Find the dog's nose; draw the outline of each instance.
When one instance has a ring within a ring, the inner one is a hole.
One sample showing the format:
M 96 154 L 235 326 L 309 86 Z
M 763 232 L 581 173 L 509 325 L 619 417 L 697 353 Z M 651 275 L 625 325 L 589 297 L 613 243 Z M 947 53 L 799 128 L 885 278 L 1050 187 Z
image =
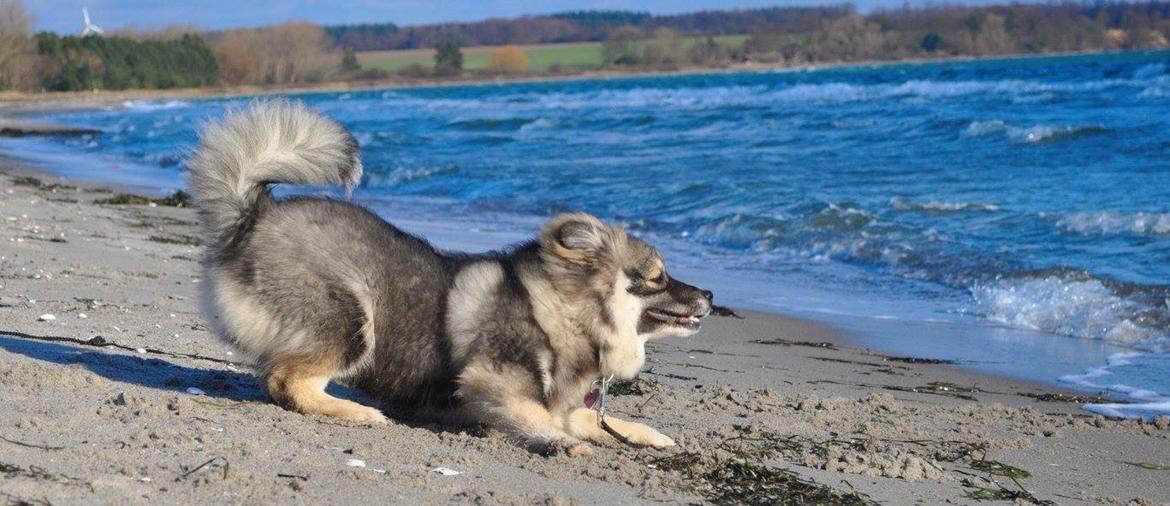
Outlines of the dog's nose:
M 700 291 L 701 295 L 705 298 L 710 302 L 713 302 L 713 294 L 714 293 L 709 290 L 701 289 Z

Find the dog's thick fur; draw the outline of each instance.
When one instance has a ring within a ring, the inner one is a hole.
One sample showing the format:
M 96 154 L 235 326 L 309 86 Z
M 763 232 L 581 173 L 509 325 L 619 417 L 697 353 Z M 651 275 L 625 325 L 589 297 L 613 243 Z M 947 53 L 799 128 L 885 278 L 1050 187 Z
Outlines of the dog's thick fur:
M 292 410 L 359 421 L 384 422 L 382 411 L 325 393 L 329 380 L 345 381 L 379 400 L 387 409 L 444 414 L 502 429 L 533 448 L 589 451 L 582 441 L 610 439 L 582 400 L 598 376 L 634 377 L 645 361 L 645 341 L 656 337 L 693 334 L 711 309 L 710 293 L 668 277 L 659 253 L 646 243 L 585 214 L 560 215 L 544 225 L 537 240 L 503 253 L 476 256 L 444 253 L 359 206 L 338 200 L 303 197 L 273 199 L 268 188 L 272 183 L 337 184 L 353 189 L 363 172 L 356 143 L 344 128 L 295 102 L 260 102 L 204 129 L 201 147 L 189 161 L 191 189 L 204 222 L 208 248 L 203 286 L 205 309 L 218 335 L 254 357 L 258 373 L 273 400 Z M 634 443 L 668 447 L 674 441 L 645 425 L 606 418 L 610 426 Z

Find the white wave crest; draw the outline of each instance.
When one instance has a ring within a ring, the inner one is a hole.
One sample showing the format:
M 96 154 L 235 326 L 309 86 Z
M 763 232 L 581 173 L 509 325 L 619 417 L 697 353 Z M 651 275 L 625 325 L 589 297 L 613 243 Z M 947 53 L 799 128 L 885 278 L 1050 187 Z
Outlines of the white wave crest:
M 1158 236 L 1170 236 L 1170 213 L 1147 213 L 1143 212 L 1128 214 L 1111 211 L 1100 211 L 1098 212 L 1079 212 L 1066 215 L 1057 222 L 1057 226 L 1065 231 L 1090 236 L 1117 235 Z
M 1167 72 L 1167 65 L 1164 63 L 1151 63 L 1138 68 L 1134 71 L 1133 76 L 1134 79 L 1149 79 L 1158 77 Z
M 989 320 L 1016 327 L 1081 338 L 1099 339 L 1131 346 L 1147 346 L 1166 336 L 1164 332 L 1137 324 L 1130 319 L 1139 309 L 1136 303 L 1119 297 L 1098 280 L 1075 281 L 1053 276 L 1044 278 L 1003 281 L 971 288 L 977 310 Z
M 123 102 L 123 108 L 133 111 L 147 112 L 161 110 L 176 109 L 189 107 L 193 104 L 189 102 L 180 100 L 156 101 L 142 100 L 128 100 Z
M 1123 397 L 1132 402 L 1120 403 L 1099 403 L 1082 405 L 1083 409 L 1103 416 L 1117 418 L 1152 418 L 1156 416 L 1170 414 L 1170 397 L 1148 389 L 1136 387 L 1113 381 L 1116 369 L 1132 365 L 1134 360 L 1145 356 L 1144 353 L 1116 353 L 1108 357 L 1106 365 L 1094 368 L 1082 374 L 1062 376 L 1059 380 L 1085 389 L 1109 392 Z
M 458 168 L 454 166 L 441 166 L 439 167 L 421 167 L 415 168 L 403 167 L 399 167 L 387 174 L 379 174 L 367 173 L 367 179 L 366 184 L 373 187 L 379 187 L 394 186 L 402 183 L 424 179 L 444 174 L 455 172 Z
M 1170 76 L 1160 76 L 1155 79 L 1139 93 L 1139 98 L 1170 98 Z
M 998 119 L 987 121 L 973 121 L 963 130 L 963 135 L 969 137 L 978 137 L 1002 133 L 1011 141 L 1030 144 L 1036 144 L 1083 135 L 1109 131 L 1106 127 L 1099 125 L 1086 125 L 1064 126 L 1039 124 L 1027 127 L 1014 126 Z
M 1001 209 L 999 205 L 984 203 L 952 202 L 933 201 L 921 202 L 908 201 L 900 197 L 895 197 L 890 200 L 890 204 L 892 208 L 898 211 L 949 212 L 972 211 L 991 212 L 995 212 Z

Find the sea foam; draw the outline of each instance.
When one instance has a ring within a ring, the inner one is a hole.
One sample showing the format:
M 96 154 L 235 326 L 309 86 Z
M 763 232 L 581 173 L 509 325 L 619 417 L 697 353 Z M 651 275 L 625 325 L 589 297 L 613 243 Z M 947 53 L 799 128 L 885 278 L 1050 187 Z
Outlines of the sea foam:
M 1164 331 L 1142 325 L 1134 321 L 1137 314 L 1144 309 L 1136 302 L 1120 297 L 1098 280 L 1073 280 L 1058 276 L 1039 278 L 1005 280 L 977 285 L 971 289 L 977 311 L 989 320 L 1007 325 L 1068 336 L 1104 340 L 1124 345 L 1141 346 L 1155 343 L 1167 336 Z
M 1056 224 L 1064 231 L 1084 235 L 1124 235 L 1147 236 L 1170 236 L 1170 213 L 1122 213 L 1111 211 L 1100 211 L 1096 212 L 1081 212 L 1064 215 Z

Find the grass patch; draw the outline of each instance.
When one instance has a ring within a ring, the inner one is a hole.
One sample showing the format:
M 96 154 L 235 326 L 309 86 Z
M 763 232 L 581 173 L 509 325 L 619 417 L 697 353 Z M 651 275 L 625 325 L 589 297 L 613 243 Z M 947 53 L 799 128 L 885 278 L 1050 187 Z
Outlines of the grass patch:
M 602 42 L 572 42 L 566 43 L 535 44 L 518 46 L 528 57 L 528 72 L 545 73 L 555 64 L 566 69 L 593 69 L 602 67 L 603 63 Z M 357 57 L 363 68 L 395 72 L 416 64 L 428 69 L 434 66 L 434 50 L 430 48 L 422 49 L 370 51 L 357 52 Z M 469 71 L 487 71 L 491 53 L 499 46 L 476 46 L 461 48 L 464 58 L 463 69 Z M 735 34 L 714 36 L 716 43 L 726 48 L 739 47 L 747 39 L 747 35 Z M 707 37 L 684 37 L 683 42 L 684 48 L 688 49 Z M 647 41 L 636 43 L 637 50 L 641 52 Z
M 159 198 L 122 193 L 108 198 L 94 200 L 94 204 L 105 205 L 147 205 L 154 204 L 159 206 L 174 207 L 189 207 L 191 203 L 191 196 L 182 190 L 177 190 L 167 197 Z

